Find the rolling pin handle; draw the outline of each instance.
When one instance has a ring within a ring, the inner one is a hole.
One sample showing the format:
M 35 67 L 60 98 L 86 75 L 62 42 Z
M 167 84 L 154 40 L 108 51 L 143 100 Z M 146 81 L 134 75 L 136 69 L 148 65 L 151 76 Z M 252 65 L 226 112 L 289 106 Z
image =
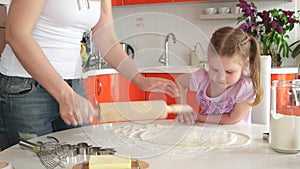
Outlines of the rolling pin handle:
M 167 112 L 180 113 L 188 113 L 193 112 L 193 109 L 190 105 L 186 104 L 173 104 L 175 105 L 171 105 L 167 106 Z

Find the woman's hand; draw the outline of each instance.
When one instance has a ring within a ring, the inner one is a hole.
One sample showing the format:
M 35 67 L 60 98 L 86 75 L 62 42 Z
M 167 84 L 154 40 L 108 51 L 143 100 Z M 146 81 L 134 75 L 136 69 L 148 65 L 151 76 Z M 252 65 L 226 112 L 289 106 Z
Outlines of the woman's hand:
M 167 94 L 171 96 L 172 97 L 180 97 L 180 93 L 178 87 L 173 81 L 166 79 L 162 78 L 150 77 L 145 77 L 139 74 L 134 77 L 133 82 L 140 88 L 145 91 L 158 92 L 162 92 Z
M 177 114 L 176 120 L 180 123 L 191 125 L 195 123 L 197 118 L 198 113 L 194 111 L 190 113 L 181 113 Z
M 92 104 L 86 99 L 75 92 L 73 90 L 72 94 L 68 94 L 66 93 L 62 94 L 62 98 L 60 102 L 59 103 L 60 114 L 62 119 L 63 119 L 66 124 L 76 126 L 80 124 L 86 124 L 91 122 L 92 121 L 95 114 L 95 109 L 94 109 Z

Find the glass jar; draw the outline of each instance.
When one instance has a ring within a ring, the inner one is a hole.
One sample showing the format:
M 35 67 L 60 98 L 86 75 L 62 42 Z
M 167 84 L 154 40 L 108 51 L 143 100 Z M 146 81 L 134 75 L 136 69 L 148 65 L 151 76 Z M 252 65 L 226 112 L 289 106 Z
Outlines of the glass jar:
M 300 116 L 300 79 L 296 79 L 294 80 L 276 80 L 272 82 L 272 100 L 271 109 L 274 113 L 278 113 L 286 115 L 295 115 Z
M 300 80 L 298 79 L 296 80 L 281 80 L 273 81 L 272 86 L 271 106 L 270 135 L 270 145 L 276 152 L 285 153 L 298 153 L 300 150 L 300 131 L 299 133 L 300 127 Z

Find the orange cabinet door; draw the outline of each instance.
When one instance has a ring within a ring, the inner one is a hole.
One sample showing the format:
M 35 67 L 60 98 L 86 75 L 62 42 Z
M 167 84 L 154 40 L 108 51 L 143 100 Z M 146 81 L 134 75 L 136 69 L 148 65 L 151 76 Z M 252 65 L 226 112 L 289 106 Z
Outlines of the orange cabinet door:
M 172 104 L 176 104 L 175 98 L 172 97 L 164 93 L 154 92 L 144 92 L 146 93 L 145 96 L 146 100 L 164 100 L 168 105 Z M 200 108 L 196 100 L 196 96 L 195 92 L 188 91 L 187 94 L 186 99 L 187 97 L 187 104 L 191 105 L 196 112 L 200 112 Z M 174 81 L 175 81 L 176 77 L 177 77 L 182 74 L 176 73 L 172 74 L 164 73 L 148 73 L 147 72 L 146 77 L 158 77 L 168 79 Z M 169 113 L 167 117 L 167 119 L 173 119 L 177 116 L 173 113 Z
M 85 88 L 88 95 L 92 97 L 92 96 L 95 97 L 90 99 L 93 103 L 96 100 L 94 100 L 96 97 L 98 102 L 103 102 L 124 101 L 131 101 L 144 100 L 145 98 L 145 93 L 134 84 L 132 83 L 121 75 L 117 74 L 106 74 L 104 75 L 100 75 L 89 77 L 84 80 L 85 84 Z
M 128 5 L 141 4 L 147 4 L 162 3 L 170 3 L 174 1 L 172 0 L 124 0 L 124 5 Z
M 289 74 L 271 74 L 271 84 L 272 86 L 272 82 L 275 80 L 294 80 L 296 77 L 296 75 L 292 73 L 287 73 Z
M 164 93 L 156 92 L 146 92 L 145 96 L 146 100 L 163 100 L 168 104 L 173 104 L 175 103 L 175 99 L 171 97 Z M 176 74 L 160 73 L 148 73 L 147 72 L 146 77 L 157 77 L 167 79 L 174 81 L 175 78 L 181 74 Z
M 105 75 L 100 75 L 96 76 L 94 83 L 95 91 L 95 96 L 98 102 L 111 102 L 113 101 L 112 94 L 112 87 L 110 81 L 110 76 L 112 75 L 107 74 Z
M 94 83 L 96 78 L 96 76 L 92 76 L 94 77 L 89 77 L 84 79 L 85 88 L 86 94 L 87 92 L 88 99 L 93 105 L 94 107 L 95 105 L 95 101 L 94 99 L 96 98 L 95 91 L 95 87 Z
M 87 91 L 89 101 L 93 104 L 94 108 L 95 106 L 95 99 L 97 99 L 98 103 L 105 102 L 109 102 L 130 101 L 134 101 L 145 100 L 145 93 L 134 84 L 132 83 L 121 75 L 117 74 L 108 74 L 104 75 L 100 75 L 89 77 L 85 79 L 84 78 L 86 93 Z M 99 122 L 96 116 L 91 124 L 99 124 Z
M 112 0 L 112 6 L 122 6 L 123 4 L 123 0 Z
M 84 80 L 86 93 L 87 93 L 89 101 L 95 106 L 95 100 L 96 98 L 98 102 L 111 102 L 112 100 L 112 98 L 109 91 L 111 91 L 111 87 L 109 84 L 110 75 L 100 75 L 98 76 L 92 76 L 85 79 Z
M 156 92 L 145 92 L 145 96 L 146 100 L 164 100 L 168 105 L 176 103 L 175 98 L 172 97 L 164 93 Z M 174 81 L 175 78 L 181 74 L 177 74 L 159 73 L 148 73 L 147 72 L 146 77 L 158 77 L 168 79 Z M 167 119 L 173 119 L 175 118 L 175 114 L 173 113 L 169 113 L 167 117 Z
M 112 101 L 138 101 L 143 100 L 145 99 L 145 95 L 144 91 L 138 88 L 135 84 L 131 82 L 121 75 L 119 74 L 113 74 L 115 75 L 110 75 L 109 80 L 110 92 L 109 96 L 110 95 L 112 99 Z

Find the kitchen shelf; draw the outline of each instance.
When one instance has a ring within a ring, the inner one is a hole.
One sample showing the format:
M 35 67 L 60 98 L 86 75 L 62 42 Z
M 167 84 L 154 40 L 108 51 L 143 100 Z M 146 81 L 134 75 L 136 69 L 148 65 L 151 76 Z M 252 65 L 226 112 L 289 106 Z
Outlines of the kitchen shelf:
M 199 19 L 204 20 L 211 20 L 226 19 L 236 19 L 240 16 L 242 16 L 242 14 L 210 14 L 212 15 L 208 14 L 200 14 L 198 17 Z

